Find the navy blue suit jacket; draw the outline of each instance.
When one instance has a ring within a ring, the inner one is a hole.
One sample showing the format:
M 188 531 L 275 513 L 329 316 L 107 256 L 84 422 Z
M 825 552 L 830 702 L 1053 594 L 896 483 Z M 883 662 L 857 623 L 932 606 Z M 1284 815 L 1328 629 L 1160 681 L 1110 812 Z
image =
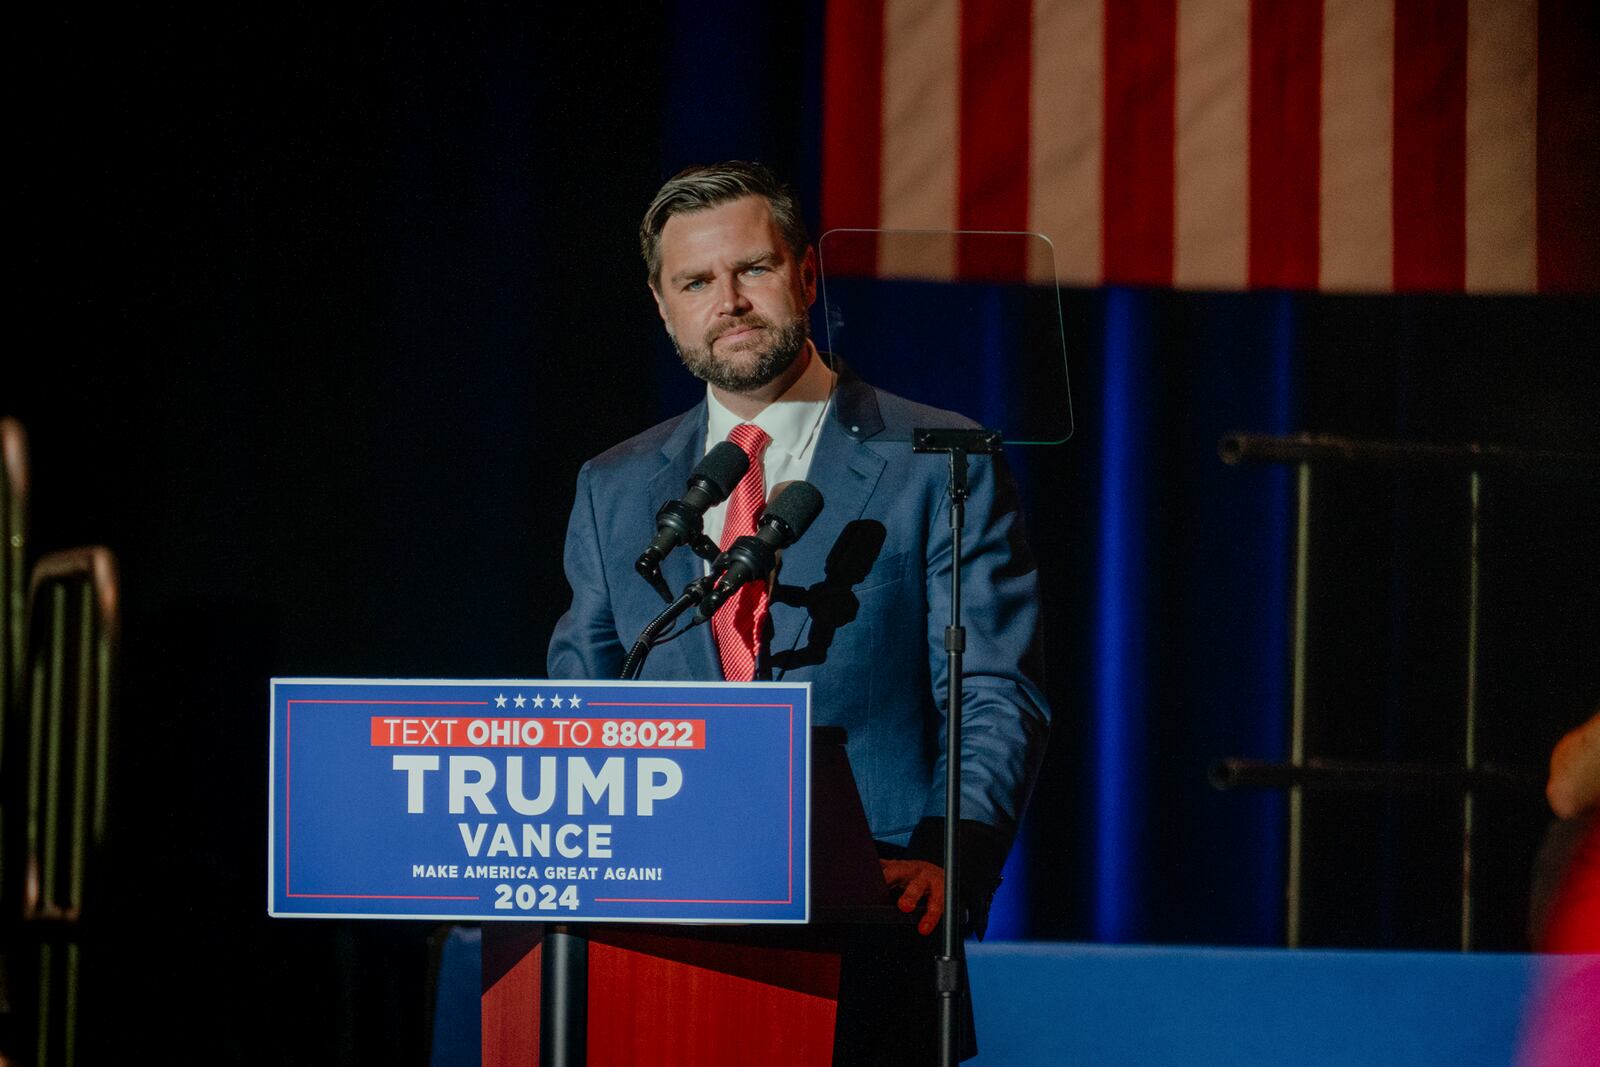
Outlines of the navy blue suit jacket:
M 808 478 L 823 494 L 825 506 L 807 534 L 783 553 L 771 600 L 770 672 L 774 680 L 812 681 L 815 723 L 846 728 L 848 753 L 875 839 L 897 845 L 910 845 L 914 828 L 942 815 L 947 664 L 943 635 L 949 616 L 951 548 L 947 461 L 939 455 L 913 454 L 908 440 L 915 427 L 971 426 L 967 419 L 883 393 L 841 370 L 833 407 L 821 428 Z M 962 815 L 994 830 L 1002 859 L 1033 782 L 1047 740 L 1049 712 L 1040 684 L 1039 612 L 1035 564 L 1024 537 L 1015 488 L 1002 462 L 975 456 L 963 543 L 963 615 L 968 632 L 964 668 Z M 615 679 L 630 645 L 664 603 L 634 571 L 634 559 L 655 533 L 654 513 L 663 502 L 678 497 L 705 450 L 706 407 L 702 404 L 623 443 L 585 464 L 580 473 L 565 546 L 565 566 L 574 601 L 555 628 L 547 660 L 550 678 Z M 642 677 L 715 681 L 722 676 L 709 625 L 653 651 Z M 675 592 L 703 573 L 700 558 L 681 547 L 664 562 L 663 577 Z

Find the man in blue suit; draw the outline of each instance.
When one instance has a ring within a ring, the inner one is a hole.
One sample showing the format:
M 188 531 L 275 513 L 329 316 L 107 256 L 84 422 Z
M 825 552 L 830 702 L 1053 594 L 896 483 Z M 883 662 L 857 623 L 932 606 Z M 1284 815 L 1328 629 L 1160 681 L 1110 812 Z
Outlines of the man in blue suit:
M 759 164 L 729 163 L 684 170 L 659 191 L 640 228 L 649 285 L 669 334 L 687 368 L 709 385 L 704 402 L 592 459 L 580 471 L 564 559 L 574 599 L 551 638 L 550 677 L 616 678 L 628 647 L 663 604 L 634 570 L 634 560 L 653 535 L 658 505 L 679 495 L 710 444 L 754 438 L 751 474 L 767 498 L 786 481 L 805 479 L 821 491 L 826 506 L 804 537 L 783 552 L 777 569 L 763 588 L 746 658 L 754 677 L 812 682 L 816 722 L 847 730 L 847 750 L 886 875 L 906 912 L 924 906 L 919 932 L 931 933 L 943 913 L 944 728 L 951 549 L 946 463 L 910 449 L 911 429 L 971 426 L 969 420 L 879 391 L 821 356 L 809 340 L 808 311 L 816 295 L 816 260 L 792 193 Z M 1033 558 L 1024 539 L 1015 488 L 1002 462 L 974 458 L 963 548 L 965 651 L 962 760 L 965 924 L 979 931 L 1045 748 L 1050 713 L 1041 688 L 1037 581 Z M 647 662 L 645 677 L 714 681 L 738 669 L 746 634 L 704 626 L 658 649 Z M 676 591 L 703 573 L 703 561 L 682 548 L 663 563 L 663 578 Z M 724 504 L 706 514 L 707 535 L 735 536 Z

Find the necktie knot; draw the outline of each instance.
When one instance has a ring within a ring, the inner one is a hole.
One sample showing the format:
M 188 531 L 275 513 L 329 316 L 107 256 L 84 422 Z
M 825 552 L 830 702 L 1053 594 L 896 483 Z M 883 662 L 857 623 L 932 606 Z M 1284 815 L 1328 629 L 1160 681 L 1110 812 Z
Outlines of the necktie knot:
M 770 436 L 756 424 L 744 423 L 737 426 L 729 433 L 728 440 L 744 451 L 753 464 L 759 463 L 765 448 L 771 441 Z

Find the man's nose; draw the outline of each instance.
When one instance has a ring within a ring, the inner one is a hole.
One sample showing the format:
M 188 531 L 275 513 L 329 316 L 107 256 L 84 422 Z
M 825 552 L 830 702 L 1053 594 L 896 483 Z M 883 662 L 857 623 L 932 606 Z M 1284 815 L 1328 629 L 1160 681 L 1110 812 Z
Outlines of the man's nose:
M 719 281 L 718 302 L 718 309 L 720 313 L 728 315 L 740 315 L 750 310 L 753 306 L 740 287 L 737 275 L 731 275 Z

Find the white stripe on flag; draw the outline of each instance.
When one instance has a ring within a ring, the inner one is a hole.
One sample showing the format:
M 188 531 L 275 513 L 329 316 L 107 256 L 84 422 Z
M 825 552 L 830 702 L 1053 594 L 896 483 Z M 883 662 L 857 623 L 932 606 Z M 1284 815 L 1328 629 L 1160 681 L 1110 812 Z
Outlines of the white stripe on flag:
M 957 224 L 959 88 L 959 0 L 885 0 L 882 174 L 879 226 L 888 229 L 955 229 Z M 952 240 L 903 242 L 887 238 L 880 245 L 878 268 L 881 275 L 947 278 L 955 276 L 955 248 Z
M 1247 284 L 1248 269 L 1249 69 L 1250 0 L 1179 0 L 1177 11 L 1174 285 L 1187 288 L 1241 289 Z
M 1054 244 L 1054 266 L 1047 260 L 1048 246 L 1030 241 L 1029 279 L 1044 282 L 1056 279 L 1063 285 L 1094 286 L 1102 282 L 1102 217 L 1101 206 L 1103 95 L 1103 0 L 1034 0 L 1032 31 L 1031 133 L 1028 228 L 1047 235 Z
M 1468 0 L 1466 132 L 1466 291 L 1533 292 L 1537 285 L 1536 224 L 1537 0 Z
M 1393 288 L 1393 220 L 1392 215 L 1394 68 L 1394 0 L 1326 0 L 1324 10 L 1319 287 L 1328 291 L 1349 290 L 1387 291 Z

